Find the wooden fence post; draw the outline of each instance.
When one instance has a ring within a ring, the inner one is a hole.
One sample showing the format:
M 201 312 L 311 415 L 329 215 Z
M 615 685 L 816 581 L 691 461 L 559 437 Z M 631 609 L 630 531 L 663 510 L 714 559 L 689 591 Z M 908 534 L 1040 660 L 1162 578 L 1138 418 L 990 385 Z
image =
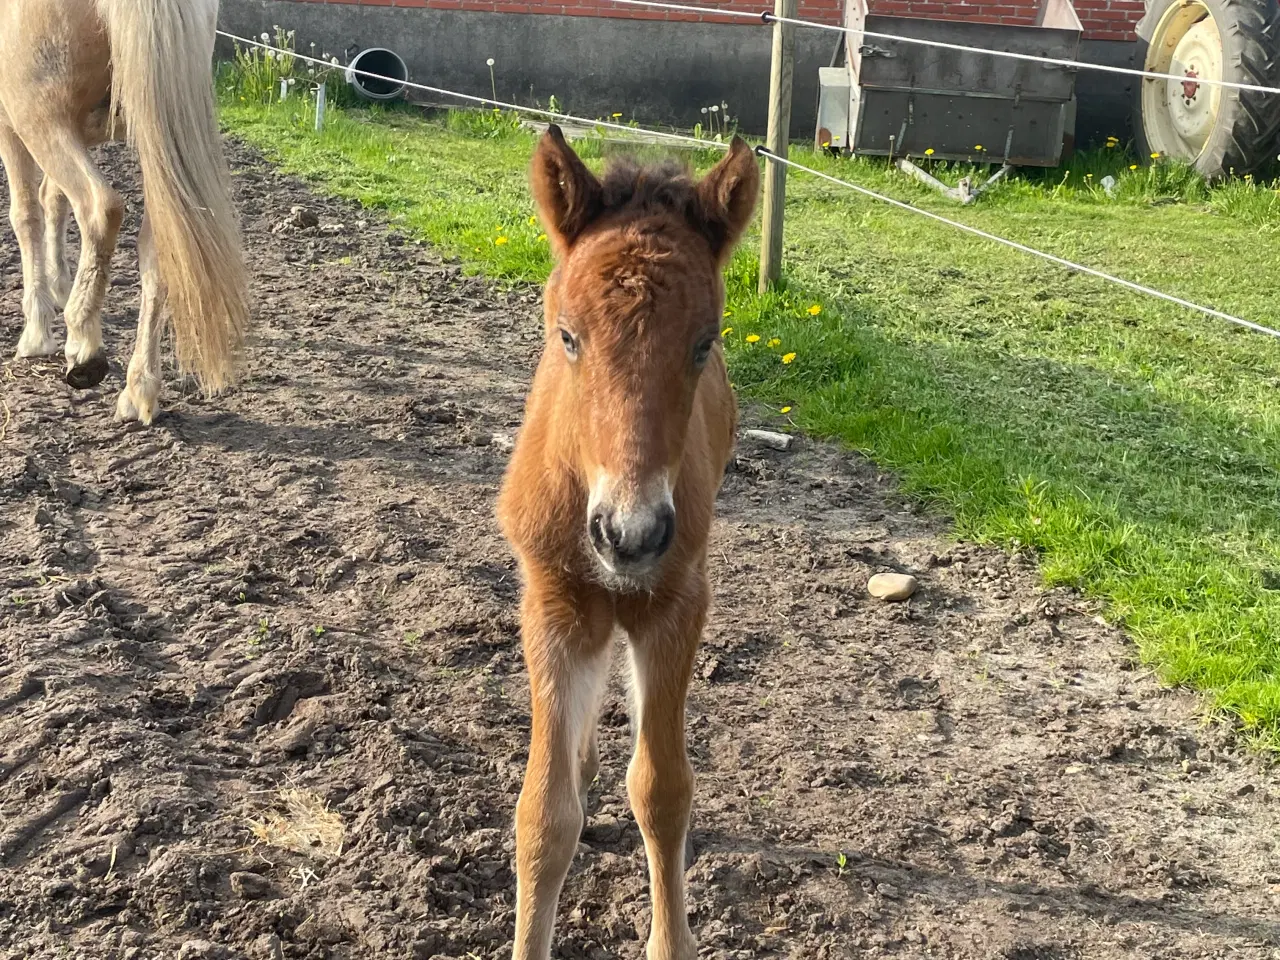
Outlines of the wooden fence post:
M 791 115 L 794 56 L 794 25 L 775 21 L 773 34 L 767 142 L 767 149 L 778 156 L 787 158 Z M 786 166 L 766 158 L 764 197 L 760 254 L 759 292 L 763 293 L 780 278 L 782 264 Z M 782 18 L 796 18 L 798 0 L 775 0 L 775 16 Z

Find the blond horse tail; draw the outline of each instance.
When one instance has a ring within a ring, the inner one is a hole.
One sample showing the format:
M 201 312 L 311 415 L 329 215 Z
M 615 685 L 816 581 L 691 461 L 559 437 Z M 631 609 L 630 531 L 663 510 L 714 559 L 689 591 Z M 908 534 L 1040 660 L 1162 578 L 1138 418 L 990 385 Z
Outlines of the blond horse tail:
M 180 370 L 195 373 L 206 391 L 216 393 L 235 379 L 249 317 L 247 273 L 216 120 L 211 68 L 218 0 L 97 0 L 99 12 L 107 27 L 112 59 L 112 101 L 137 149 L 142 170 L 146 215 L 153 233 L 160 278 L 165 286 Z

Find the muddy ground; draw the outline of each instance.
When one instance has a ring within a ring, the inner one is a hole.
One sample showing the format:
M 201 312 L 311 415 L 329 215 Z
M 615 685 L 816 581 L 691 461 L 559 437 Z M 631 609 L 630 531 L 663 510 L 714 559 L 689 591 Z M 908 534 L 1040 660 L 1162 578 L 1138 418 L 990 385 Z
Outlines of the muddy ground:
M 335 958 L 507 958 L 513 922 L 512 819 L 528 738 L 527 689 L 519 652 L 514 566 L 492 518 L 493 501 L 540 337 L 536 292 L 498 293 L 346 203 L 323 199 L 233 145 L 237 192 L 252 257 L 258 326 L 246 385 L 212 402 L 171 377 L 154 427 L 116 425 L 111 416 L 137 302 L 135 169 L 118 149 L 103 157 L 132 206 L 106 310 L 113 372 L 101 390 L 76 394 L 60 382 L 57 362 L 15 362 L 4 369 L 0 459 L 0 956 L 28 958 Z M 1132 662 L 1133 648 L 1070 592 L 1040 590 L 1033 561 L 947 540 L 945 525 L 896 499 L 891 481 L 858 456 L 808 441 L 784 455 L 742 444 L 722 493 L 712 552 L 717 601 L 692 693 L 689 732 L 698 779 L 689 906 L 705 958 L 1171 958 L 1280 956 L 1277 789 L 1270 773 L 1219 729 L 1198 723 L 1194 697 L 1166 691 Z M 642 958 L 648 911 L 641 842 L 622 788 L 629 737 L 621 689 L 605 705 L 602 779 L 561 909 L 558 958 Z M 20 261 L 9 233 L 1 249 L 0 348 L 10 355 L 20 331 Z M 923 588 L 908 604 L 886 605 L 865 595 L 867 576 L 882 569 L 916 573 Z M 319 226 L 273 230 L 297 204 L 318 215 Z

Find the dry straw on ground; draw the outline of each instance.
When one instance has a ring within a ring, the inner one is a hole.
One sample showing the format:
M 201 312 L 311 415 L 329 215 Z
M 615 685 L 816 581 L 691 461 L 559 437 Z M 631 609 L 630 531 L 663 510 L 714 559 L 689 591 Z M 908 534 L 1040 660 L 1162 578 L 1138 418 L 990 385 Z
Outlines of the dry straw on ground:
M 279 805 L 283 810 L 273 809 L 250 821 L 249 827 L 254 837 L 264 845 L 309 856 L 327 858 L 335 857 L 341 852 L 344 838 L 344 826 L 340 815 L 333 811 L 316 794 L 297 788 L 286 788 L 279 793 Z

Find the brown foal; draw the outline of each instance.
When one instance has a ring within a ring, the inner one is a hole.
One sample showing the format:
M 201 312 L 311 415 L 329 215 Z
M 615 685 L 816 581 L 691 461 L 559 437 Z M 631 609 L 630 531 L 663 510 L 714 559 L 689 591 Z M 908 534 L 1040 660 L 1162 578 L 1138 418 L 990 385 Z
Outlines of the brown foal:
M 736 137 L 726 157 L 699 182 L 673 165 L 643 168 L 628 161 L 614 163 L 602 181 L 593 176 L 552 125 L 537 148 L 531 171 L 532 192 L 558 262 L 545 290 L 545 346 L 527 402 L 525 421 L 500 494 L 499 520 L 518 557 L 523 578 L 522 635 L 532 697 L 532 736 L 524 785 L 517 807 L 517 910 L 514 960 L 548 960 L 559 894 L 583 827 L 587 790 L 598 772 L 597 717 L 616 631 L 627 638 L 631 670 L 634 753 L 627 775 L 628 792 L 647 849 L 653 905 L 648 960 L 692 960 L 697 956 L 684 901 L 685 843 L 694 788 L 685 739 L 685 697 L 709 602 L 707 543 L 716 495 L 734 443 L 737 412 L 719 339 L 724 303 L 722 269 L 753 213 L 759 191 L 758 165 L 749 147 Z

